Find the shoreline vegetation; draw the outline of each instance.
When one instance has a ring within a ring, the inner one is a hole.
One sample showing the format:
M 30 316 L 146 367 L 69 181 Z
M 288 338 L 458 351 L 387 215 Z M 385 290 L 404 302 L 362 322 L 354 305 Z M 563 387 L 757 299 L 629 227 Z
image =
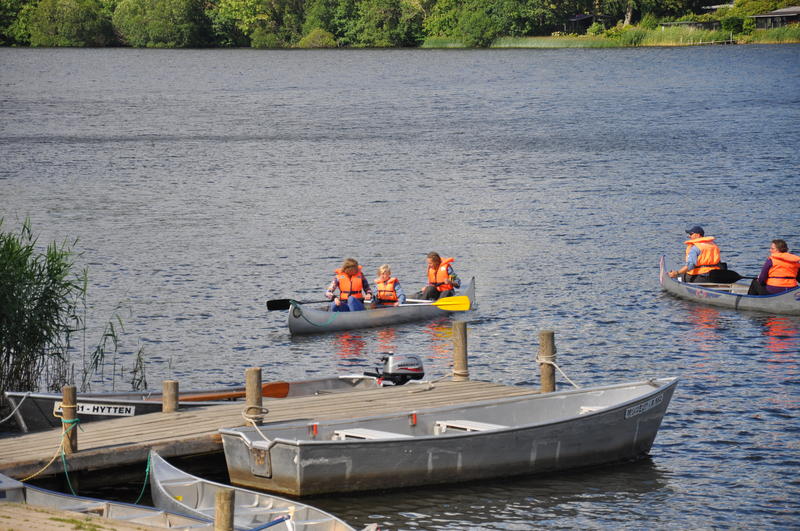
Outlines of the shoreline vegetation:
M 700 0 L 672 0 L 666 3 L 655 0 L 576 0 L 554 4 L 546 0 L 3 0 L 0 4 L 0 46 L 53 47 L 218 48 L 290 49 L 295 48 L 590 48 L 699 45 L 703 44 L 800 43 L 800 27 L 795 16 L 761 19 L 759 24 L 771 29 L 757 28 L 755 16 L 796 5 L 800 0 L 734 0 L 733 4 L 704 7 Z

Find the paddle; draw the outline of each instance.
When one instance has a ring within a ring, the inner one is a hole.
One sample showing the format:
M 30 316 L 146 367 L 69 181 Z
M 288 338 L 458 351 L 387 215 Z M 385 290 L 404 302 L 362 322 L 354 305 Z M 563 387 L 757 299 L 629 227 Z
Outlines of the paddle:
M 267 307 L 268 311 L 282 310 L 286 310 L 290 308 L 292 302 L 299 304 L 316 304 L 320 303 L 331 302 L 330 300 L 308 301 L 296 301 L 292 299 L 278 299 L 274 300 L 267 300 Z
M 757 277 L 749 277 L 740 275 L 736 272 L 732 270 L 713 270 L 709 272 L 709 281 L 716 283 L 733 283 L 739 280 L 744 279 L 753 279 Z
M 423 304 L 436 306 L 443 310 L 452 311 L 469 311 L 471 304 L 468 296 L 461 296 L 455 296 L 447 297 L 434 301 L 414 299 L 406 299 L 407 302 L 411 302 L 413 304 L 404 304 L 404 306 L 409 306 Z
M 453 296 L 443 298 L 436 301 L 421 300 L 415 299 L 408 299 L 406 300 L 416 304 L 428 304 L 436 306 L 444 310 L 451 311 L 468 311 L 470 307 L 469 297 L 465 296 Z M 298 304 L 315 304 L 329 302 L 328 300 L 300 302 L 288 299 L 267 300 L 267 311 L 288 310 L 291 306 L 292 301 Z

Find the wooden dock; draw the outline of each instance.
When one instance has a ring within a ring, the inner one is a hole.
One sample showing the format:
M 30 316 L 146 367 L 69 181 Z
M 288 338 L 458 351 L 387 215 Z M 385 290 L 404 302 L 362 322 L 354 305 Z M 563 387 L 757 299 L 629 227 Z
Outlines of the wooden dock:
M 167 413 L 159 413 L 88 423 L 78 432 L 78 452 L 67 456 L 69 472 L 113 468 L 140 463 L 144 466 L 150 448 L 156 449 L 165 457 L 189 456 L 223 451 L 218 429 L 246 425 L 242 414 L 245 404 L 237 402 L 228 404 Z M 427 383 L 304 397 L 264 400 L 264 405 L 269 411 L 263 422 L 309 419 L 310 421 L 364 417 L 382 413 L 411 412 L 423 409 L 490 399 L 538 393 L 538 389 L 474 381 L 442 381 L 431 384 Z M 36 473 L 39 478 L 64 472 L 60 458 L 61 428 L 0 439 L 0 473 L 22 480 Z M 58 457 L 47 466 L 57 453 Z

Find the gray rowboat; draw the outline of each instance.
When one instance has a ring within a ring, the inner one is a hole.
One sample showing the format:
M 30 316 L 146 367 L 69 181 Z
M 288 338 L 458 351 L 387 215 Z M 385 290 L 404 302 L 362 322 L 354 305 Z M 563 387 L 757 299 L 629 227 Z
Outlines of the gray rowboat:
M 427 303 L 410 303 L 394 307 L 384 307 L 355 312 L 330 312 L 327 305 L 319 307 L 293 302 L 289 310 L 288 321 L 289 330 L 292 335 L 310 334 L 393 325 L 411 322 L 429 320 L 450 315 L 452 312 Z M 475 280 L 474 278 L 456 295 L 465 295 L 469 297 L 471 308 L 475 303 Z
M 102 517 L 107 519 L 123 521 L 151 527 L 200 531 L 213 531 L 214 523 L 207 518 L 200 518 L 144 506 L 71 495 L 44 489 L 20 482 L 0 473 L 0 502 L 13 502 Z M 13 529 L 26 529 L 25 524 L 20 522 L 8 522 Z M 80 529 L 94 529 L 107 528 L 86 522 Z
M 77 394 L 78 416 L 82 423 L 98 420 L 105 420 L 122 416 L 133 416 L 162 411 L 162 393 L 153 391 L 140 392 L 82 393 Z M 23 432 L 31 432 L 60 426 L 61 420 L 55 415 L 60 413 L 61 394 L 53 393 L 32 393 L 6 390 L 5 395 L 14 413 L 17 424 Z M 262 385 L 262 394 L 266 399 L 306 396 L 317 394 L 376 388 L 380 386 L 377 378 L 363 375 L 342 375 L 329 377 L 290 382 L 267 382 Z M 232 400 L 244 400 L 245 387 L 229 387 L 180 392 L 180 409 L 216 405 Z
M 639 382 L 484 401 L 458 405 L 347 420 L 279 422 L 260 426 L 220 430 L 230 478 L 233 484 L 300 496 L 339 492 L 394 488 L 541 473 L 638 459 L 648 454 L 677 383 L 676 377 Z
M 781 294 L 760 296 L 756 295 L 748 295 L 749 284 L 732 283 L 728 284 L 704 283 L 687 283 L 669 277 L 664 255 L 660 260 L 660 267 L 659 282 L 665 291 L 679 298 L 708 305 L 739 310 L 756 311 L 777 314 L 800 315 L 800 287 Z
M 151 449 L 150 453 L 151 467 L 151 494 L 155 505 L 164 510 L 178 512 L 205 518 L 214 519 L 216 492 L 221 489 L 234 489 L 234 528 L 244 530 L 258 528 L 274 522 L 268 529 L 278 531 L 345 531 L 354 529 L 343 521 L 328 513 L 305 504 L 292 500 L 209 481 L 189 474 L 171 465 Z

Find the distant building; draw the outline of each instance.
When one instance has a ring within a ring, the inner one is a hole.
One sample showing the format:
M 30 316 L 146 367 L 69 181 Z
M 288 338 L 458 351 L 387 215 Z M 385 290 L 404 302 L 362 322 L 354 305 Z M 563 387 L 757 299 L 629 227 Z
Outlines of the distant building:
M 705 22 L 696 21 L 663 22 L 658 25 L 662 28 L 675 27 L 687 27 L 700 30 L 718 30 L 722 27 L 720 21 L 715 20 L 713 21 L 703 21 Z
M 768 29 L 782 27 L 792 23 L 800 23 L 800 6 L 794 6 L 775 10 L 764 14 L 761 14 L 750 17 L 755 19 L 757 29 Z
M 610 17 L 603 15 L 578 14 L 568 19 L 564 26 L 564 30 L 566 33 L 585 34 L 588 29 L 595 21 L 604 24 L 604 27 Z
M 734 3 L 731 3 L 727 4 L 720 4 L 716 5 L 702 6 L 702 9 L 709 12 L 715 12 L 720 9 L 723 8 L 730 8 L 734 7 Z

